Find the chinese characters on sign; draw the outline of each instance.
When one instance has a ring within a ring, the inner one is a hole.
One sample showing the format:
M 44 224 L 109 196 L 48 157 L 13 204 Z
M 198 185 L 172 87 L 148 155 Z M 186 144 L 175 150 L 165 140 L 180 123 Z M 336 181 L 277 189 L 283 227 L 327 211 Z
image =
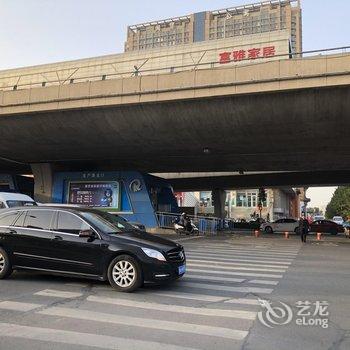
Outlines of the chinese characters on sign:
M 104 178 L 105 174 L 103 173 L 98 173 L 92 172 L 94 173 L 85 173 L 81 176 L 85 179 L 91 179 L 100 178 Z
M 246 50 L 240 50 L 230 51 L 219 53 L 219 62 L 220 64 L 224 64 L 232 62 L 236 62 L 241 61 L 247 59 L 252 59 L 265 58 L 272 57 L 276 55 L 276 50 L 275 46 L 268 46 L 270 47 L 257 48 L 253 48 Z
M 116 209 L 119 209 L 120 189 L 119 182 L 115 181 L 111 181 L 109 182 L 71 182 L 69 185 L 69 203 L 74 204 L 87 206 L 94 207 L 108 207 Z

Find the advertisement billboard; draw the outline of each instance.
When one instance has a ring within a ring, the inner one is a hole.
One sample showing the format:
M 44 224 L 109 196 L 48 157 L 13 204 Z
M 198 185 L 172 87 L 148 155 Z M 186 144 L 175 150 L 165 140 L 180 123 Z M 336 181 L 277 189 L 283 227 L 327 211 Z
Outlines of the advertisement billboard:
M 113 210 L 118 211 L 120 210 L 120 185 L 118 181 L 99 181 L 97 182 L 70 182 L 68 190 L 68 203 L 71 204 L 82 205 L 101 209 L 104 208 Z

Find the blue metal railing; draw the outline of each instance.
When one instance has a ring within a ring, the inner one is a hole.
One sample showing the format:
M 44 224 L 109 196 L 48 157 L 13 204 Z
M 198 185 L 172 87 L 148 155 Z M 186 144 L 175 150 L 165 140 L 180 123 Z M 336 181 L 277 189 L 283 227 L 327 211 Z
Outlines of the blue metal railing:
M 197 227 L 200 233 L 203 234 L 216 235 L 218 231 L 223 228 L 223 220 L 218 218 L 213 217 L 195 216 L 189 216 L 193 222 Z M 181 215 L 177 213 L 173 213 L 157 212 L 156 214 L 158 222 L 159 228 L 174 229 L 174 223 L 175 219 Z

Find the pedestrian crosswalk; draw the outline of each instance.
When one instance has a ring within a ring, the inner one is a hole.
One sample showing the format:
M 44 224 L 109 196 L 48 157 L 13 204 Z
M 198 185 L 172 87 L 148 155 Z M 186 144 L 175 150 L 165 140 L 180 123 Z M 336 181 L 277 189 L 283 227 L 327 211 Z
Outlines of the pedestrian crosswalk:
M 114 349 L 210 349 L 216 348 L 233 350 L 240 348 L 248 335 L 260 309 L 259 298 L 266 299 L 273 293 L 298 254 L 300 244 L 289 244 L 257 246 L 253 243 L 239 246 L 228 241 L 224 244 L 202 239 L 184 242 L 187 259 L 187 273 L 183 278 L 171 284 L 158 286 L 148 285 L 133 294 L 117 293 L 105 283 L 77 280 L 68 282 L 63 279 L 48 282 L 46 286 L 18 297 L 2 299 L 0 294 L 0 350 L 6 350 L 7 339 L 48 344 L 61 344 L 63 349 L 89 348 Z M 11 283 L 16 284 L 16 275 L 12 278 Z

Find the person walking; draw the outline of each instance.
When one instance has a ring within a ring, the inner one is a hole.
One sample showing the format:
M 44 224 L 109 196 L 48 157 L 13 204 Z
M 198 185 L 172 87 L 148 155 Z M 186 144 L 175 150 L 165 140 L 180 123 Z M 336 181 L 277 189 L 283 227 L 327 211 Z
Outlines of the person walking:
M 301 237 L 301 241 L 304 243 L 306 243 L 307 233 L 308 235 L 309 229 L 309 223 L 307 219 L 301 217 L 299 221 L 299 232 Z

